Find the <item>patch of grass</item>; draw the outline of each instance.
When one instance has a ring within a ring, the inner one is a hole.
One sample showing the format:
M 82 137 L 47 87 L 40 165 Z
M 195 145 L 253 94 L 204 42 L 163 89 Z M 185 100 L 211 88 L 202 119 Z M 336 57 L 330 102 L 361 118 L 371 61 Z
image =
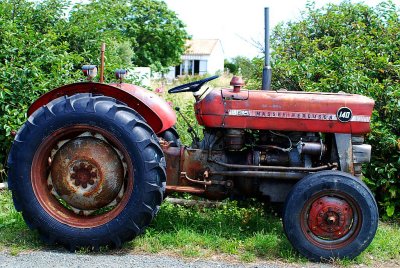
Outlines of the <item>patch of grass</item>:
M 384 261 L 392 259 L 400 260 L 400 227 L 399 223 L 380 222 L 376 235 L 373 241 L 369 247 L 359 256 L 354 260 L 358 263 L 367 263 L 373 260 Z
M 276 216 L 267 213 L 261 204 L 256 202 L 239 203 L 225 201 L 221 207 L 215 208 L 205 208 L 195 207 L 189 208 L 164 202 L 160 211 L 156 218 L 143 235 L 132 241 L 124 244 L 125 250 L 137 252 L 156 253 L 164 252 L 190 258 L 208 258 L 216 254 L 227 255 L 244 262 L 252 262 L 258 259 L 267 260 L 276 259 L 286 262 L 306 263 L 308 261 L 296 252 L 285 237 L 280 219 Z M 23 221 L 20 213 L 16 212 L 12 204 L 10 192 L 4 191 L 0 193 L 0 250 L 7 250 L 13 255 L 18 255 L 21 251 L 40 248 L 45 246 L 39 241 L 37 234 L 29 230 Z M 400 242 L 400 227 L 398 223 L 380 222 L 377 234 L 370 246 L 359 256 L 353 260 L 333 260 L 332 263 L 343 266 L 359 264 L 370 265 L 388 262 L 400 262 L 400 256 L 399 248 Z M 87 253 L 84 249 L 78 253 Z
M 35 249 L 41 247 L 41 243 L 36 232 L 29 230 L 22 217 L 21 213 L 17 212 L 14 207 L 12 201 L 11 193 L 8 191 L 0 191 L 0 250 L 9 249 L 11 253 L 17 255 L 19 251 L 30 249 Z
M 240 255 L 240 260 L 244 262 L 252 262 L 256 260 L 256 258 L 255 254 L 246 251 L 241 254 Z
M 251 261 L 256 258 L 271 259 L 289 259 L 293 261 L 299 261 L 303 259 L 290 245 L 283 233 L 282 225 L 279 218 L 265 213 L 264 208 L 260 205 L 248 204 L 240 205 L 236 202 L 225 202 L 221 208 L 187 208 L 165 202 L 156 219 L 147 230 L 144 236 L 128 244 L 128 248 L 140 251 L 148 251 L 153 252 L 170 251 L 185 256 L 194 255 L 203 257 L 212 254 L 220 254 L 237 255 L 239 259 Z
M 246 262 L 252 262 L 258 259 L 277 259 L 287 262 L 304 263 L 308 261 L 296 252 L 285 237 L 280 218 L 265 212 L 264 208 L 260 205 L 254 204 L 240 204 L 236 202 L 225 202 L 221 208 L 188 208 L 177 205 L 173 205 L 165 202 L 155 220 L 147 230 L 145 234 L 138 239 L 127 244 L 126 247 L 133 250 L 157 253 L 162 252 L 171 252 L 182 256 L 205 257 L 215 254 L 227 254 Z M 365 264 L 370 265 L 375 263 L 395 260 L 399 261 L 400 229 L 399 224 L 380 222 L 377 234 L 370 246 L 358 257 L 353 260 L 332 260 L 332 263 L 343 266 L 358 264 Z

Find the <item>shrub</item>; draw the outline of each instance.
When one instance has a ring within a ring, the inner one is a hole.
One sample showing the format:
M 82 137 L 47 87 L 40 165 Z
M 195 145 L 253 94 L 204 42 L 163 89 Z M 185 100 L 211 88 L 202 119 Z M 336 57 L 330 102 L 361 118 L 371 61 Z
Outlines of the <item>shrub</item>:
M 400 78 L 400 13 L 392 2 L 384 2 L 374 7 L 370 7 L 364 4 L 353 4 L 347 1 L 338 5 L 329 4 L 319 9 L 312 3 L 308 4 L 301 20 L 278 25 L 273 31 L 272 44 L 273 51 L 272 58 L 273 70 L 272 85 L 274 89 L 285 88 L 292 90 L 336 92 L 341 91 L 369 96 L 375 100 L 375 107 L 372 118 L 372 131 L 367 137 L 367 141 L 373 147 L 371 164 L 364 166 L 365 181 L 375 193 L 380 206 L 385 217 L 400 216 Z M 245 78 L 259 87 L 261 82 L 262 60 L 253 59 L 254 63 L 258 65 L 257 72 L 252 72 Z

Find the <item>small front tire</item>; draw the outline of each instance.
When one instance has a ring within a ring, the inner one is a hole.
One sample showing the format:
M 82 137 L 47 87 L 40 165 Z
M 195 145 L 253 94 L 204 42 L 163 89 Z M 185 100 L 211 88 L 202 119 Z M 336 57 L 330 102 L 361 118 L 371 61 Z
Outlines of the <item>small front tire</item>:
M 295 249 L 310 260 L 317 261 L 327 261 L 336 258 L 355 258 L 370 244 L 376 232 L 378 223 L 378 209 L 374 198 L 371 192 L 364 183 L 355 177 L 341 171 L 322 171 L 305 177 L 294 186 L 288 195 L 284 206 L 283 219 L 283 225 L 287 237 Z

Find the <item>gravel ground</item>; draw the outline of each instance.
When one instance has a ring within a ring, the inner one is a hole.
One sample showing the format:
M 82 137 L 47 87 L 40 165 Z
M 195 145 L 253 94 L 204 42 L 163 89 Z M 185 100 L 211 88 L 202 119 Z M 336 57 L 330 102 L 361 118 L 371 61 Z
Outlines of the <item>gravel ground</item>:
M 154 255 L 122 254 L 121 255 L 87 254 L 76 254 L 65 252 L 44 251 L 21 252 L 17 256 L 13 256 L 6 252 L 0 252 L 0 267 L 26 268 L 31 267 L 49 268 L 58 267 L 120 267 L 156 267 L 163 268 L 188 267 L 192 268 L 196 267 L 203 268 L 215 267 L 232 268 L 244 267 L 271 268 L 296 267 L 320 267 L 326 268 L 334 266 L 324 264 L 311 264 L 301 265 L 297 264 L 291 265 L 286 263 L 270 262 L 249 264 L 233 263 L 217 260 L 203 260 L 191 259 L 187 260 L 174 257 Z

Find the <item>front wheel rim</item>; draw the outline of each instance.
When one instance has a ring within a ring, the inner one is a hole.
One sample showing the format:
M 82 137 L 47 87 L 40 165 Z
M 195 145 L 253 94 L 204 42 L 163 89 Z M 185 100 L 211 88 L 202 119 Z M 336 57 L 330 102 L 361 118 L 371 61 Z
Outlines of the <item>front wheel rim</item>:
M 312 196 L 304 205 L 301 211 L 301 229 L 307 240 L 318 247 L 329 250 L 341 249 L 355 240 L 360 231 L 362 223 L 361 209 L 359 204 L 351 197 L 347 194 L 339 191 L 322 191 Z

